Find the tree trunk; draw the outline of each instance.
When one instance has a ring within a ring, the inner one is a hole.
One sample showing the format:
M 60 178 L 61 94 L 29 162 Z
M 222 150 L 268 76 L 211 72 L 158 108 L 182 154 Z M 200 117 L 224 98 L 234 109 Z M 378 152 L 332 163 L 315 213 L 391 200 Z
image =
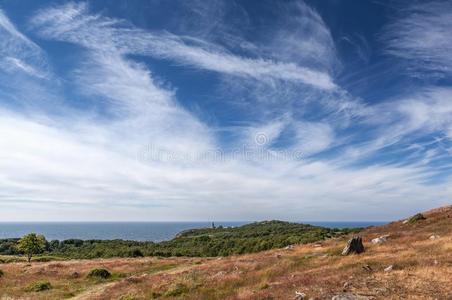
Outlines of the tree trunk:
M 32 262 L 31 261 L 32 255 L 31 253 L 29 254 L 27 254 L 28 263 Z
M 349 240 L 347 244 L 343 250 L 342 255 L 348 255 L 354 253 L 359 254 L 363 252 L 364 252 L 364 247 L 362 242 L 362 238 L 359 236 L 354 236 L 353 238 Z

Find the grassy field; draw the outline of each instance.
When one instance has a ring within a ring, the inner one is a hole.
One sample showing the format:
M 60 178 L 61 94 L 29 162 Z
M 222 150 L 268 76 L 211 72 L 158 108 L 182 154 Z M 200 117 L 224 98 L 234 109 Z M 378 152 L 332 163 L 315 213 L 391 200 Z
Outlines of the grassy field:
M 361 295 L 361 299 L 452 299 L 452 205 L 424 213 L 426 219 L 411 223 L 395 222 L 382 226 L 369 228 L 361 232 L 366 250 L 363 254 L 346 256 L 340 254 L 349 236 L 338 237 L 315 243 L 300 245 L 256 253 L 218 258 L 123 258 L 37 262 L 30 264 L 23 262 L 12 262 L 0 264 L 3 274 L 0 279 L 0 299 L 120 299 L 124 300 L 143 299 L 294 299 L 297 291 L 306 294 L 306 299 L 331 299 L 334 295 L 345 294 Z M 94 268 L 104 268 L 112 272 L 108 279 L 91 278 L 86 275 Z M 391 235 L 386 242 L 376 245 L 370 243 L 371 239 L 387 234 Z M 392 270 L 384 271 L 389 265 L 393 265 Z

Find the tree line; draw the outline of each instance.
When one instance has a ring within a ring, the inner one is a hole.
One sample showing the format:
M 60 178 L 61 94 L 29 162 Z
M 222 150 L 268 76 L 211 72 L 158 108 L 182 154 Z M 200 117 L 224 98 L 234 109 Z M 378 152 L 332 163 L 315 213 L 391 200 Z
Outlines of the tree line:
M 75 239 L 47 241 L 44 236 L 33 233 L 26 235 L 19 239 L 0 239 L 0 254 L 7 255 L 25 255 L 29 262 L 33 255 L 78 259 L 122 257 L 159 256 L 165 257 L 172 256 L 207 257 L 224 256 L 262 251 L 276 248 L 280 248 L 294 244 L 300 244 L 318 241 L 359 230 L 360 229 L 347 229 L 327 228 L 303 224 L 278 221 L 266 221 L 248 224 L 239 227 L 229 228 L 219 227 L 187 230 L 180 233 L 172 240 L 156 243 L 148 241 L 108 240 L 87 240 Z

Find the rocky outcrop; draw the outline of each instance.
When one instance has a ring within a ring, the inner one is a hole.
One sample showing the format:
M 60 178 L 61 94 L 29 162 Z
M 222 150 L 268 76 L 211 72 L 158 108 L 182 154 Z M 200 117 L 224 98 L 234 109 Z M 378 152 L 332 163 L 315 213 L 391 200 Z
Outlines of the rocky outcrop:
M 359 236 L 354 236 L 353 238 L 349 240 L 347 244 L 344 248 L 342 252 L 342 255 L 357 254 L 364 252 L 364 246 L 362 242 L 362 238 Z

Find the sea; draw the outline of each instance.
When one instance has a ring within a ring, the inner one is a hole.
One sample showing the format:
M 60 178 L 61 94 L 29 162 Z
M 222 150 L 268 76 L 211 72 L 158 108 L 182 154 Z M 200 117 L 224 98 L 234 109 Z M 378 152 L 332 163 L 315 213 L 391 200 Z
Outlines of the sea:
M 17 238 L 31 232 L 42 234 L 49 240 L 83 239 L 81 240 L 97 239 L 106 240 L 117 239 L 141 241 L 150 241 L 157 242 L 172 239 L 178 233 L 187 229 L 212 227 L 212 222 L 204 222 L 0 222 L 0 239 L 9 238 Z M 347 228 L 366 227 L 374 225 L 380 225 L 387 222 L 325 222 L 318 221 L 314 222 L 304 222 L 302 223 L 333 228 Z M 215 222 L 215 226 L 232 227 L 239 226 L 252 222 L 248 221 L 240 222 Z

